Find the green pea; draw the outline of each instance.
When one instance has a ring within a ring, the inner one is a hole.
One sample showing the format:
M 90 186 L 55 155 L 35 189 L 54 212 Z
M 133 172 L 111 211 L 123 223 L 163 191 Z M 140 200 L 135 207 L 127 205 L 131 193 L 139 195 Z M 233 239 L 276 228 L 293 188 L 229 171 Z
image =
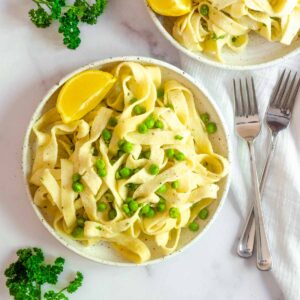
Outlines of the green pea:
M 209 8 L 208 5 L 205 4 L 201 6 L 200 9 L 200 13 L 204 16 L 208 16 L 209 12 Z
M 137 211 L 139 206 L 137 202 L 138 201 L 133 200 L 131 201 L 129 201 L 128 205 L 131 212 L 135 212 Z
M 157 97 L 159 98 L 163 98 L 164 96 L 164 89 L 162 88 L 158 88 L 157 91 Z
M 207 208 L 203 208 L 199 213 L 198 215 L 200 219 L 204 220 L 207 219 L 207 218 L 209 214 L 209 212 Z
M 78 226 L 74 228 L 72 232 L 72 236 L 75 238 L 78 238 L 83 236 L 84 231 L 85 230 L 81 227 Z
M 206 127 L 208 134 L 212 134 L 216 132 L 217 131 L 217 127 L 216 123 L 212 122 L 209 122 L 206 126 Z
M 145 107 L 144 107 L 140 105 L 136 105 L 133 109 L 133 110 L 136 115 L 140 115 L 146 112 L 146 111 Z
M 110 210 L 108 214 L 108 216 L 109 220 L 113 220 L 117 215 L 117 213 L 115 209 L 113 208 L 111 209 Z
M 179 187 L 179 181 L 177 180 L 171 183 L 171 187 L 174 189 L 178 189 Z
M 146 124 L 142 123 L 143 124 L 138 125 L 138 132 L 142 134 L 144 134 L 148 132 L 148 126 L 147 128 Z
M 100 212 L 102 212 L 106 210 L 107 208 L 107 204 L 104 202 L 98 202 L 97 206 L 97 210 Z
M 175 140 L 182 140 L 184 138 L 180 135 L 175 135 L 174 139 L 175 137 Z
M 180 153 L 179 151 L 175 153 L 174 156 L 177 161 L 181 161 L 185 160 L 185 156 L 181 151 Z
M 162 212 L 165 211 L 166 207 L 166 206 L 165 202 L 161 201 L 159 201 L 159 203 L 157 205 L 156 209 L 158 212 Z
M 156 120 L 154 125 L 154 129 L 155 128 L 163 129 L 164 127 L 164 125 L 162 121 L 158 120 Z
M 72 187 L 73 191 L 77 193 L 81 193 L 84 189 L 84 187 L 82 183 L 78 182 L 74 182 L 72 185 Z
M 175 153 L 174 149 L 167 149 L 166 152 L 167 157 L 169 158 L 173 158 Z
M 96 168 L 98 169 L 102 169 L 106 168 L 106 164 L 105 163 L 102 159 L 98 159 L 95 164 Z
M 175 207 L 171 207 L 169 210 L 169 215 L 170 217 L 175 219 L 179 217 L 179 212 L 178 208 Z
M 118 123 L 117 119 L 115 117 L 111 117 L 109 120 L 108 124 L 113 127 L 115 127 Z
M 132 98 L 129 102 L 132 104 L 138 101 L 138 99 L 134 97 L 135 98 Z
M 151 218 L 155 216 L 156 212 L 155 211 L 151 206 L 149 209 L 149 211 L 144 215 L 148 218 Z
M 188 225 L 190 226 L 188 226 L 190 231 L 195 232 L 199 230 L 199 226 L 196 222 L 192 222 Z
M 210 118 L 209 114 L 208 113 L 204 113 L 200 115 L 200 117 L 204 124 L 207 124 L 209 122 Z
M 144 215 L 145 215 L 149 212 L 150 208 L 151 208 L 149 204 L 146 204 L 141 210 L 141 214 Z
M 167 191 L 167 187 L 166 184 L 162 184 L 156 191 L 158 193 L 165 193 Z
M 130 215 L 131 214 L 128 204 L 126 204 L 126 203 L 122 205 L 122 208 L 124 212 L 128 215 Z
M 122 179 L 123 178 L 127 178 L 131 176 L 132 174 L 132 170 L 130 168 L 126 167 L 122 168 L 119 172 L 119 173 Z
M 147 127 L 148 129 L 152 129 L 153 128 L 155 124 L 155 120 L 154 118 L 150 116 L 150 117 L 147 118 L 144 123 Z
M 106 142 L 110 141 L 110 140 L 112 136 L 111 130 L 110 132 L 108 129 L 104 129 L 102 132 L 102 136 L 105 142 L 106 140 Z
M 99 177 L 103 178 L 103 177 L 107 176 L 107 170 L 105 169 L 98 169 L 98 173 L 97 171 Z
M 73 183 L 80 181 L 81 177 L 81 175 L 77 173 L 75 174 L 73 174 L 72 179 Z
M 82 217 L 78 217 L 76 221 L 78 226 L 80 227 L 84 227 L 85 219 Z
M 158 174 L 160 170 L 158 165 L 154 164 L 153 164 L 149 166 L 148 172 L 152 175 L 156 175 Z
M 120 148 L 124 153 L 131 153 L 131 152 L 133 149 L 133 144 L 129 142 L 125 141 L 124 144 L 123 142 Z

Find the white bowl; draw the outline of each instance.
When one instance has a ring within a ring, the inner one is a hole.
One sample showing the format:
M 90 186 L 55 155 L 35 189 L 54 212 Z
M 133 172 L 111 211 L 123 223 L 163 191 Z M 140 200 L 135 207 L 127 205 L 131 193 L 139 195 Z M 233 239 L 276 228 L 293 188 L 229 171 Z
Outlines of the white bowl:
M 33 115 L 26 133 L 23 148 L 23 160 L 22 165 L 27 192 L 32 206 L 38 217 L 51 234 L 56 238 L 64 245 L 71 250 L 82 256 L 97 262 L 120 266 L 131 266 L 136 265 L 125 260 L 115 251 L 111 247 L 109 243 L 101 242 L 94 246 L 90 247 L 86 247 L 65 235 L 55 231 L 51 224 L 48 222 L 46 217 L 33 202 L 32 197 L 32 188 L 28 182 L 28 178 L 31 172 L 33 157 L 32 150 L 34 147 L 34 135 L 32 132 L 32 127 L 42 114 L 55 105 L 57 94 L 65 82 L 76 74 L 89 69 L 106 69 L 124 61 L 133 61 L 149 65 L 156 65 L 161 67 L 164 79 L 176 79 L 190 89 L 194 93 L 196 106 L 201 111 L 207 111 L 218 125 L 218 131 L 211 140 L 216 151 L 228 158 L 229 162 L 231 161 L 231 154 L 229 140 L 228 131 L 221 113 L 214 102 L 209 97 L 204 87 L 200 87 L 196 81 L 184 72 L 177 68 L 171 65 L 161 61 L 149 58 L 139 57 L 117 57 L 95 62 L 85 66 L 69 74 L 53 87 L 49 91 L 40 103 Z M 210 215 L 208 219 L 205 223 L 204 229 L 197 234 L 192 233 L 188 230 L 183 230 L 177 251 L 168 256 L 160 257 L 154 250 L 152 259 L 140 265 L 145 265 L 161 261 L 182 251 L 189 245 L 200 237 L 208 229 L 208 225 L 211 224 L 219 212 L 224 202 L 229 186 L 229 175 L 220 182 L 220 190 L 218 199 L 210 206 Z
M 217 61 L 203 53 L 197 52 L 193 52 L 180 44 L 171 34 L 173 22 L 174 18 L 166 17 L 156 14 L 148 4 L 147 0 L 144 0 L 148 11 L 153 21 L 159 30 L 170 43 L 180 51 L 184 53 L 188 56 L 198 61 L 215 67 L 233 70 L 247 70 L 268 67 L 279 63 L 287 58 L 300 54 L 300 38 L 288 46 L 283 45 L 277 42 L 270 42 L 254 33 L 250 33 L 249 42 L 245 50 L 241 53 L 236 53 L 228 49 L 224 49 L 223 57 L 225 61 L 224 63 Z

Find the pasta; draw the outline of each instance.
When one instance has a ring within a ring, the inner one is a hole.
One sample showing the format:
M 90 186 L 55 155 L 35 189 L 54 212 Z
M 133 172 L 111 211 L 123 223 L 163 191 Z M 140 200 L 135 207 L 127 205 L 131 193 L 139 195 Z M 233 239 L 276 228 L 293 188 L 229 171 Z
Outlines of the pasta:
M 298 38 L 300 27 L 300 0 L 194 0 L 193 10 L 190 13 L 176 19 L 173 28 L 173 35 L 179 43 L 194 52 L 203 52 L 214 57 L 216 59 L 223 62 L 222 53 L 226 47 L 238 53 L 244 50 L 248 42 L 250 32 L 255 32 L 271 42 L 277 41 L 285 45 L 290 45 L 294 40 Z
M 49 109 L 35 124 L 33 129 L 36 139 L 36 150 L 30 181 L 33 187 L 34 203 L 45 210 L 52 216 L 54 228 L 88 246 L 101 241 L 108 241 L 127 259 L 136 263 L 141 263 L 151 258 L 151 251 L 145 240 L 152 239 L 166 256 L 176 250 L 182 229 L 195 219 L 200 209 L 207 206 L 218 197 L 218 182 L 228 174 L 228 160 L 214 152 L 204 125 L 197 113 L 191 91 L 175 80 L 163 80 L 160 68 L 155 66 L 145 66 L 132 62 L 125 62 L 119 64 L 111 71 L 117 80 L 107 97 L 92 111 L 79 120 L 64 125 L 56 108 Z M 164 93 L 160 92 L 163 86 Z

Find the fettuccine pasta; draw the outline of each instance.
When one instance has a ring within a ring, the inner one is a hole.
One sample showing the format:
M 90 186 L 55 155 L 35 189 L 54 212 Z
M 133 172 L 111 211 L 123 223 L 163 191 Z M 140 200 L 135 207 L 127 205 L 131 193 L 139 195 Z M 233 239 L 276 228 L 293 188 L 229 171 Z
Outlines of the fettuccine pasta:
M 238 53 L 244 50 L 247 45 L 249 38 L 249 33 L 254 32 L 271 42 L 279 42 L 285 45 L 289 45 L 299 36 L 300 24 L 300 0 L 193 0 L 193 10 L 186 15 L 176 18 L 173 28 L 173 36 L 184 46 L 194 52 L 203 52 L 211 56 L 220 61 L 224 61 L 222 57 L 222 53 L 226 47 Z
M 219 181 L 228 174 L 228 160 L 214 152 L 204 124 L 197 113 L 191 91 L 175 80 L 164 81 L 159 67 L 147 66 L 132 62 L 119 63 L 111 72 L 117 80 L 107 97 L 92 111 L 79 120 L 64 125 L 55 107 L 49 110 L 35 123 L 33 129 L 36 139 L 36 151 L 30 179 L 34 194 L 34 203 L 48 212 L 52 217 L 55 229 L 89 246 L 100 241 L 108 241 L 127 259 L 136 263 L 141 263 L 151 258 L 151 250 L 145 241 L 151 238 L 166 256 L 176 250 L 180 237 L 181 230 L 195 220 L 200 210 L 208 205 L 218 197 Z

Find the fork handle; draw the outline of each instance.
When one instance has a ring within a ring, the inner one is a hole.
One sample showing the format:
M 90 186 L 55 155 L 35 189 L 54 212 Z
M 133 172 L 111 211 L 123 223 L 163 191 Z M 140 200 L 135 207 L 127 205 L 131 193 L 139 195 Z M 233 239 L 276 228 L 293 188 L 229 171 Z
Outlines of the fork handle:
M 253 140 L 248 140 L 247 143 L 249 149 L 251 166 L 252 180 L 255 191 L 254 204 L 254 210 L 255 230 L 257 250 L 257 265 L 258 269 L 265 271 L 270 270 L 272 266 L 272 259 L 271 257 L 265 230 L 263 215 L 261 204 L 261 199 L 258 178 L 256 166 L 255 153 L 254 149 Z
M 252 256 L 253 252 L 255 237 L 255 233 L 254 210 L 254 206 L 252 205 L 245 223 L 238 245 L 237 249 L 237 253 L 242 257 L 247 258 Z M 276 145 L 277 139 L 277 134 L 273 134 L 271 140 L 269 151 L 265 165 L 263 171 L 260 183 L 260 191 L 262 197 L 266 180 L 268 176 L 270 164 L 273 156 Z

